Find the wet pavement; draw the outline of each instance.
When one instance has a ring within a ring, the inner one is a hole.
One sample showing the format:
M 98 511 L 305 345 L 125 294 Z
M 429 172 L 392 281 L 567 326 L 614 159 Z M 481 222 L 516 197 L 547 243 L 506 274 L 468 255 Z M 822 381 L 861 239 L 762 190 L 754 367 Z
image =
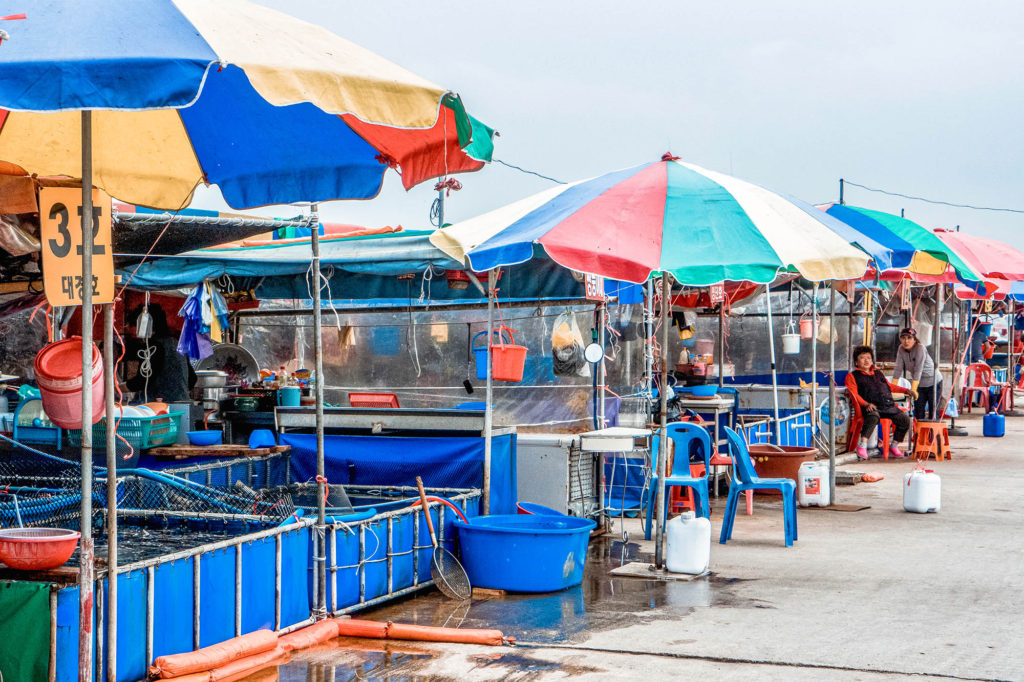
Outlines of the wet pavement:
M 942 475 L 943 505 L 940 514 L 912 515 L 902 510 L 902 478 L 914 466 L 904 459 L 851 464 L 845 470 L 883 472 L 883 482 L 838 488 L 838 502 L 866 507 L 863 512 L 800 511 L 800 539 L 792 549 L 783 547 L 779 501 L 757 498 L 753 517 L 740 513 L 729 545 L 712 544 L 712 575 L 682 582 L 611 576 L 609 570 L 630 561 L 649 561 L 653 543 L 643 541 L 637 520 L 626 521 L 631 542 L 623 543 L 620 529 L 591 543 L 583 585 L 555 594 L 494 596 L 456 605 L 432 590 L 357 615 L 366 619 L 465 628 L 497 628 L 519 640 L 511 647 L 340 639 L 316 649 L 299 652 L 265 679 L 312 682 L 360 679 L 441 680 L 676 679 L 683 674 L 730 680 L 1024 679 L 1024 636 L 1019 625 L 1024 606 L 1024 510 L 1016 503 L 1024 478 L 1019 458 L 1024 420 L 1008 420 L 1005 439 L 955 439 L 953 461 L 930 464 Z M 713 539 L 720 529 L 723 499 L 713 505 Z M 980 418 L 963 420 L 971 432 L 981 434 Z

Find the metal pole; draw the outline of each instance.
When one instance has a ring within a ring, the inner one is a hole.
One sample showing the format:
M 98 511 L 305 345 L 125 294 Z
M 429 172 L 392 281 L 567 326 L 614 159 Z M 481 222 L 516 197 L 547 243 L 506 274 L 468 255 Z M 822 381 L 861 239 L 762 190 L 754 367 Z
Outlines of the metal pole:
M 666 462 L 668 453 L 667 438 L 667 401 L 669 357 L 668 350 L 670 311 L 670 295 L 671 287 L 668 272 L 662 272 L 662 310 L 661 379 L 659 392 L 660 408 L 659 455 L 657 459 L 657 477 L 658 483 L 655 496 L 656 512 L 655 567 L 659 569 L 663 567 L 663 543 L 665 520 L 665 490 Z
M 935 288 L 934 315 L 933 346 L 933 360 L 936 377 L 935 388 L 931 408 L 931 420 L 936 420 L 941 413 L 937 409 L 937 405 L 942 396 L 937 395 L 938 389 L 938 380 L 941 379 L 940 360 L 941 319 L 942 305 L 943 285 L 936 283 Z
M 92 534 L 92 460 L 93 451 L 92 434 L 93 330 L 92 277 L 93 240 L 92 171 L 92 138 L 91 111 L 81 111 L 82 193 L 82 296 L 81 317 L 82 339 L 82 399 L 80 527 L 81 535 L 79 581 L 79 681 L 92 682 L 93 661 L 94 540 Z
M 816 392 L 817 366 L 817 301 L 818 283 L 814 281 L 812 289 L 812 303 L 811 310 L 812 332 L 812 344 L 811 383 L 811 391 L 809 399 L 809 403 L 811 415 L 811 444 L 813 447 L 817 430 L 817 415 Z
M 602 356 L 597 369 L 599 373 L 598 390 L 595 397 L 598 417 L 598 429 L 606 428 L 605 398 L 606 390 L 606 366 L 605 353 L 607 314 L 607 304 L 604 299 L 599 305 L 599 324 L 598 343 L 601 347 L 602 351 Z
M 314 282 L 313 288 L 315 389 L 315 409 L 317 492 L 317 521 L 316 534 L 319 542 L 314 545 L 316 550 L 315 562 L 317 566 L 316 581 L 318 587 L 316 607 L 316 619 L 325 618 L 327 614 L 326 599 L 327 574 L 326 569 L 326 551 L 325 508 L 327 492 L 327 481 L 325 473 L 324 426 L 324 387 L 323 364 L 320 255 L 318 207 L 315 203 L 310 205 L 309 221 L 311 230 L 312 265 Z
M 845 205 L 844 194 L 844 179 L 840 177 L 839 182 L 839 201 L 840 205 Z
M 848 301 L 849 310 L 848 313 L 848 335 L 847 362 L 849 371 L 853 371 L 853 362 L 852 353 L 854 346 L 853 340 L 854 332 L 855 303 L 856 299 L 856 289 L 854 288 L 853 300 Z
M 117 513 L 117 472 L 116 429 L 109 426 L 106 430 L 106 451 L 107 513 L 106 517 L 107 539 L 107 574 L 108 578 L 107 621 L 107 645 L 106 674 L 108 682 L 117 682 L 117 616 L 118 594 L 117 585 L 118 545 L 117 532 L 118 528 Z M 105 409 L 106 423 L 112 426 L 115 422 L 114 323 L 115 303 L 104 305 L 104 365 Z
M 835 282 L 833 281 L 830 287 L 830 314 L 829 355 L 829 476 L 830 504 L 835 504 L 836 437 L 836 413 L 837 409 L 835 371 L 835 342 L 837 335 L 835 331 L 835 305 L 836 301 Z
M 644 307 L 645 344 L 644 349 L 645 375 L 647 382 L 648 395 L 647 408 L 647 417 L 649 422 L 652 416 L 654 398 L 653 393 L 653 373 L 654 369 L 653 356 L 654 329 L 653 312 L 654 288 L 653 281 L 649 279 L 646 283 L 646 294 Z
M 487 358 L 485 427 L 483 487 L 483 511 L 484 515 L 490 514 L 490 495 L 493 423 L 493 387 L 491 343 L 494 321 L 495 293 L 494 289 L 496 281 L 494 268 L 488 271 L 488 316 L 487 339 Z
M 780 430 L 776 359 L 772 313 L 770 282 L 766 287 L 768 336 L 769 342 L 773 396 L 773 406 L 774 428 L 773 428 L 775 444 L 779 444 L 780 437 L 779 428 Z
M 724 369 L 725 343 L 724 330 L 725 308 L 726 302 L 723 300 L 719 305 L 719 332 L 718 355 L 718 383 L 720 388 L 724 386 Z
M 1009 387 L 1011 399 L 1016 385 L 1015 369 L 1016 365 L 1014 353 L 1015 320 L 1016 304 L 1015 300 L 1008 296 L 1007 299 L 1008 304 L 1006 308 L 1008 317 L 1007 330 L 1007 376 L 1006 380 Z M 1003 416 L 1019 416 L 1019 413 L 1008 404 L 1003 404 Z

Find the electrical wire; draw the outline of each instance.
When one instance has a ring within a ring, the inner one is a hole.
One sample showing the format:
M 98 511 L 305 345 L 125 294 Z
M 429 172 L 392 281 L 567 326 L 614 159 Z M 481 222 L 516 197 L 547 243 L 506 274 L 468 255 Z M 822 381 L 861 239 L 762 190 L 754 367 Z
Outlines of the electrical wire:
M 895 192 L 877 188 L 873 188 L 844 179 L 843 181 L 844 185 L 848 185 L 869 191 L 912 200 L 920 201 L 931 204 L 975 210 L 1002 212 L 1020 214 L 1024 214 L 1024 209 L 1017 209 L 1013 208 L 980 206 L 937 200 Z
M 533 175 L 555 183 L 564 185 L 569 183 L 567 183 L 531 170 L 520 167 L 495 158 L 492 161 L 523 173 Z

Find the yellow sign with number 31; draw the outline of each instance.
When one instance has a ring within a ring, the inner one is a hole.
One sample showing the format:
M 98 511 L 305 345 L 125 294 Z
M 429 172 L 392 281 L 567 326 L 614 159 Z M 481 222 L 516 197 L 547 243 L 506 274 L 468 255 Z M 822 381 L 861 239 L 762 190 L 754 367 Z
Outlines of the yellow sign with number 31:
M 48 302 L 54 306 L 81 306 L 85 283 L 82 276 L 82 192 L 76 188 L 40 188 L 39 193 L 44 290 Z M 93 190 L 93 230 L 94 238 L 91 285 L 94 304 L 111 303 L 114 298 L 114 278 L 111 231 L 111 198 L 101 190 Z

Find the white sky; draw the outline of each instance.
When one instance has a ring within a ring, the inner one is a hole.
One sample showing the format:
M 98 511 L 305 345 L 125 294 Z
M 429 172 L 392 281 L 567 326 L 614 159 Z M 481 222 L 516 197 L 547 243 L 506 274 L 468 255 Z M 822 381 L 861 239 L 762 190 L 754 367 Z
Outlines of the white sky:
M 428 2 L 340 2 L 325 0 L 258 0 L 264 4 L 325 27 L 437 83 L 460 93 L 470 112 L 499 131 L 494 157 L 568 182 L 655 160 L 668 150 L 698 165 L 735 175 L 815 203 L 838 200 L 838 178 L 893 191 L 959 203 L 1024 209 L 1024 123 L 1024 2 L 876 1 L 842 3 L 815 1 L 608 2 L 604 1 Z M 847 188 L 846 203 L 900 213 L 928 227 L 953 227 L 1006 241 L 1024 250 L 1024 215 L 954 209 Z M 380 197 L 369 202 L 331 202 L 320 211 L 327 221 L 428 228 L 428 209 L 435 195 L 429 183 L 406 193 L 392 172 Z M 457 176 L 465 188 L 449 198 L 446 219 L 463 220 L 551 186 L 549 182 L 494 164 L 477 173 Z M 193 206 L 226 209 L 216 191 L 202 191 Z M 258 210 L 263 215 L 294 215 L 294 208 Z

